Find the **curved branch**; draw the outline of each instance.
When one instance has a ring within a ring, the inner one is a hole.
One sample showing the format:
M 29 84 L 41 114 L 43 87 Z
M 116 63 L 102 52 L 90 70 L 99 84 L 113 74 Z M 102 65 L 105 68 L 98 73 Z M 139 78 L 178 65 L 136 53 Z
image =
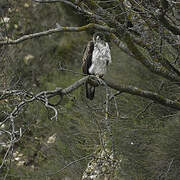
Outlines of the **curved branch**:
M 17 44 L 26 40 L 48 35 L 60 32 L 78 32 L 85 31 L 91 29 L 95 29 L 103 31 L 111 32 L 115 32 L 115 29 L 107 27 L 107 26 L 98 25 L 98 24 L 91 23 L 84 26 L 78 27 L 65 27 L 59 26 L 56 28 L 47 30 L 47 31 L 40 32 L 27 35 L 25 35 L 19 38 L 20 39 L 12 40 L 0 41 L 0 45 L 4 45 Z
M 171 100 L 162 96 L 157 93 L 151 91 L 143 90 L 134 86 L 122 84 L 118 85 L 106 80 L 104 80 L 107 85 L 111 88 L 119 91 L 122 93 L 127 93 L 129 94 L 138 96 L 153 100 L 155 102 L 167 107 L 170 107 L 175 109 L 180 110 L 180 103 L 176 101 Z M 77 81 L 68 87 L 63 89 L 61 89 L 61 88 L 54 91 L 47 91 L 46 93 L 48 98 L 58 95 L 66 95 L 70 93 L 78 88 L 84 84 L 89 79 L 94 81 L 95 80 L 98 85 L 98 81 L 96 77 L 94 76 L 86 76 L 81 79 Z M 48 95 L 49 93 L 49 97 Z
M 11 113 L 12 117 L 16 117 L 17 115 L 23 107 L 27 104 L 36 100 L 40 101 L 44 104 L 46 105 L 50 105 L 54 110 L 53 105 L 49 104 L 49 99 L 58 95 L 59 95 L 62 97 L 72 92 L 80 87 L 88 80 L 93 80 L 93 83 L 97 83 L 97 85 L 99 85 L 98 80 L 96 76 L 90 75 L 91 76 L 86 76 L 75 82 L 71 85 L 63 89 L 62 88 L 58 88 L 53 91 L 45 91 L 41 92 L 36 95 L 34 95 L 31 93 L 27 93 L 27 97 L 28 96 L 31 98 L 29 100 L 25 100 L 21 102 L 15 108 Z M 134 86 L 122 84 L 118 85 L 106 80 L 104 80 L 106 85 L 115 90 L 117 90 L 121 92 L 122 93 L 127 93 L 129 94 L 138 96 L 152 100 L 157 103 L 161 104 L 161 105 L 175 109 L 180 110 L 180 103 L 167 98 L 162 96 L 155 92 L 144 90 L 141 89 Z M 8 90 L 6 94 L 8 94 L 8 93 L 12 94 L 12 92 L 8 92 Z M 9 116 L 8 116 L 5 121 L 11 117 Z M 5 91 L 2 92 L 5 93 Z
M 57 88 L 53 91 L 46 91 L 47 97 L 48 98 L 55 97 L 53 96 L 59 95 L 63 96 L 68 94 L 75 90 L 84 84 L 91 76 L 86 76 L 82 78 L 71 85 L 70 86 L 63 89 L 61 88 Z
M 143 90 L 139 88 L 133 86 L 121 84 L 122 85 L 117 85 L 111 82 L 106 80 L 107 81 L 105 81 L 107 85 L 113 89 L 120 91 L 122 93 L 126 93 L 142 97 L 153 100 L 155 102 L 165 106 L 170 107 L 175 109 L 180 110 L 180 103 L 176 101 L 171 100 L 162 96 L 157 93 L 151 91 Z

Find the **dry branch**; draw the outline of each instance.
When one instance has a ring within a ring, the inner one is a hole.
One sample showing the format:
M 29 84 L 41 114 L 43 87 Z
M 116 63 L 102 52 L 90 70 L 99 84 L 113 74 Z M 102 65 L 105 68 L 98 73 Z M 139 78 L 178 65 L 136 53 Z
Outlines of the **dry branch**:
M 157 93 L 151 91 L 143 90 L 139 88 L 133 86 L 121 84 L 119 85 L 117 85 L 111 82 L 107 81 L 105 81 L 107 85 L 113 89 L 120 91 L 122 93 L 126 93 L 142 97 L 153 100 L 155 102 L 165 106 L 170 107 L 175 109 L 180 110 L 180 103 L 176 101 L 172 100 L 169 99 L 162 96 Z
M 146 98 L 154 101 L 154 102 L 158 103 L 167 107 L 170 107 L 175 109 L 180 110 L 180 103 L 177 101 L 166 98 L 158 94 L 158 93 L 146 90 L 143 90 L 137 87 L 129 85 L 122 84 L 118 84 L 118 85 L 112 82 L 105 80 L 106 85 L 115 90 L 117 90 L 121 92 L 122 93 L 126 93 Z M 98 85 L 98 81 L 96 77 L 91 75 L 92 76 L 86 76 L 75 82 L 71 85 L 63 89 L 61 88 L 57 88 L 56 90 L 52 91 L 45 91 L 41 92 L 34 96 L 31 93 L 31 97 L 30 99 L 19 104 L 21 106 L 27 103 L 31 102 L 35 100 L 38 100 L 44 103 L 47 103 L 49 98 L 51 98 L 58 95 L 63 96 L 68 94 L 79 88 L 81 86 L 88 80 L 95 80 L 97 83 Z M 16 111 L 15 115 L 17 113 L 17 109 L 16 107 Z M 10 91 L 9 93 L 11 95 L 12 95 Z M 5 98 L 3 97 L 2 97 L 3 99 Z M 7 92 L 6 95 L 7 97 Z
M 56 33 L 63 32 L 77 32 L 86 31 L 90 29 L 95 29 L 103 31 L 111 32 L 115 32 L 116 31 L 112 28 L 111 28 L 104 26 L 92 23 L 86 25 L 85 26 L 77 27 L 64 27 L 60 26 L 56 28 L 47 30 L 47 31 L 40 32 L 26 35 L 23 36 L 18 39 L 14 40 L 9 39 L 9 40 L 4 41 L 0 41 L 0 45 L 4 45 L 17 44 L 29 39 L 37 38 L 38 37 L 45 36 Z
M 113 89 L 120 91 L 122 93 L 127 93 L 129 94 L 138 96 L 153 100 L 155 102 L 165 106 L 170 107 L 175 109 L 180 110 L 180 103 L 176 101 L 171 100 L 162 96 L 157 93 L 151 91 L 143 90 L 139 88 L 133 86 L 121 84 L 119 85 L 114 84 L 113 82 L 108 82 L 110 81 L 105 80 L 105 83 L 110 87 Z M 88 77 L 90 78 L 92 77 L 94 80 L 94 76 L 92 76 L 87 76 L 83 78 L 76 82 L 70 86 L 61 91 L 62 95 L 68 94 L 69 93 L 76 89 L 82 85 L 83 85 L 86 80 L 88 80 Z

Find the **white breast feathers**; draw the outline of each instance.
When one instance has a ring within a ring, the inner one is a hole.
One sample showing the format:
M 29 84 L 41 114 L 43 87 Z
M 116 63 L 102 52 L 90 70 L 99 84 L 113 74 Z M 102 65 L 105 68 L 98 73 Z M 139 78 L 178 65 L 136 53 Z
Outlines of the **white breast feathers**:
M 89 69 L 89 73 L 92 74 L 102 76 L 106 73 L 107 67 L 107 65 L 111 63 L 112 62 L 111 59 L 110 49 L 108 43 L 100 42 L 96 42 L 94 46 L 94 49 L 92 57 L 92 64 L 90 68 Z

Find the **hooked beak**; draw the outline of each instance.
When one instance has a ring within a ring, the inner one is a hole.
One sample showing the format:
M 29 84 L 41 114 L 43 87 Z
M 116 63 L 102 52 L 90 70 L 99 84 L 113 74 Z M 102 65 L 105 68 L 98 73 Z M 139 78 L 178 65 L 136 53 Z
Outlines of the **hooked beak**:
M 100 40 L 100 37 L 98 36 L 97 35 L 96 40 Z

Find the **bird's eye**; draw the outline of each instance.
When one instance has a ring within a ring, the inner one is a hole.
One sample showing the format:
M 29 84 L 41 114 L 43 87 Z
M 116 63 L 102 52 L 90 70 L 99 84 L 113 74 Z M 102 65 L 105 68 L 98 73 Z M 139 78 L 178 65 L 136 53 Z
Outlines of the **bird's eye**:
M 98 35 L 96 38 L 98 41 L 100 39 Z

